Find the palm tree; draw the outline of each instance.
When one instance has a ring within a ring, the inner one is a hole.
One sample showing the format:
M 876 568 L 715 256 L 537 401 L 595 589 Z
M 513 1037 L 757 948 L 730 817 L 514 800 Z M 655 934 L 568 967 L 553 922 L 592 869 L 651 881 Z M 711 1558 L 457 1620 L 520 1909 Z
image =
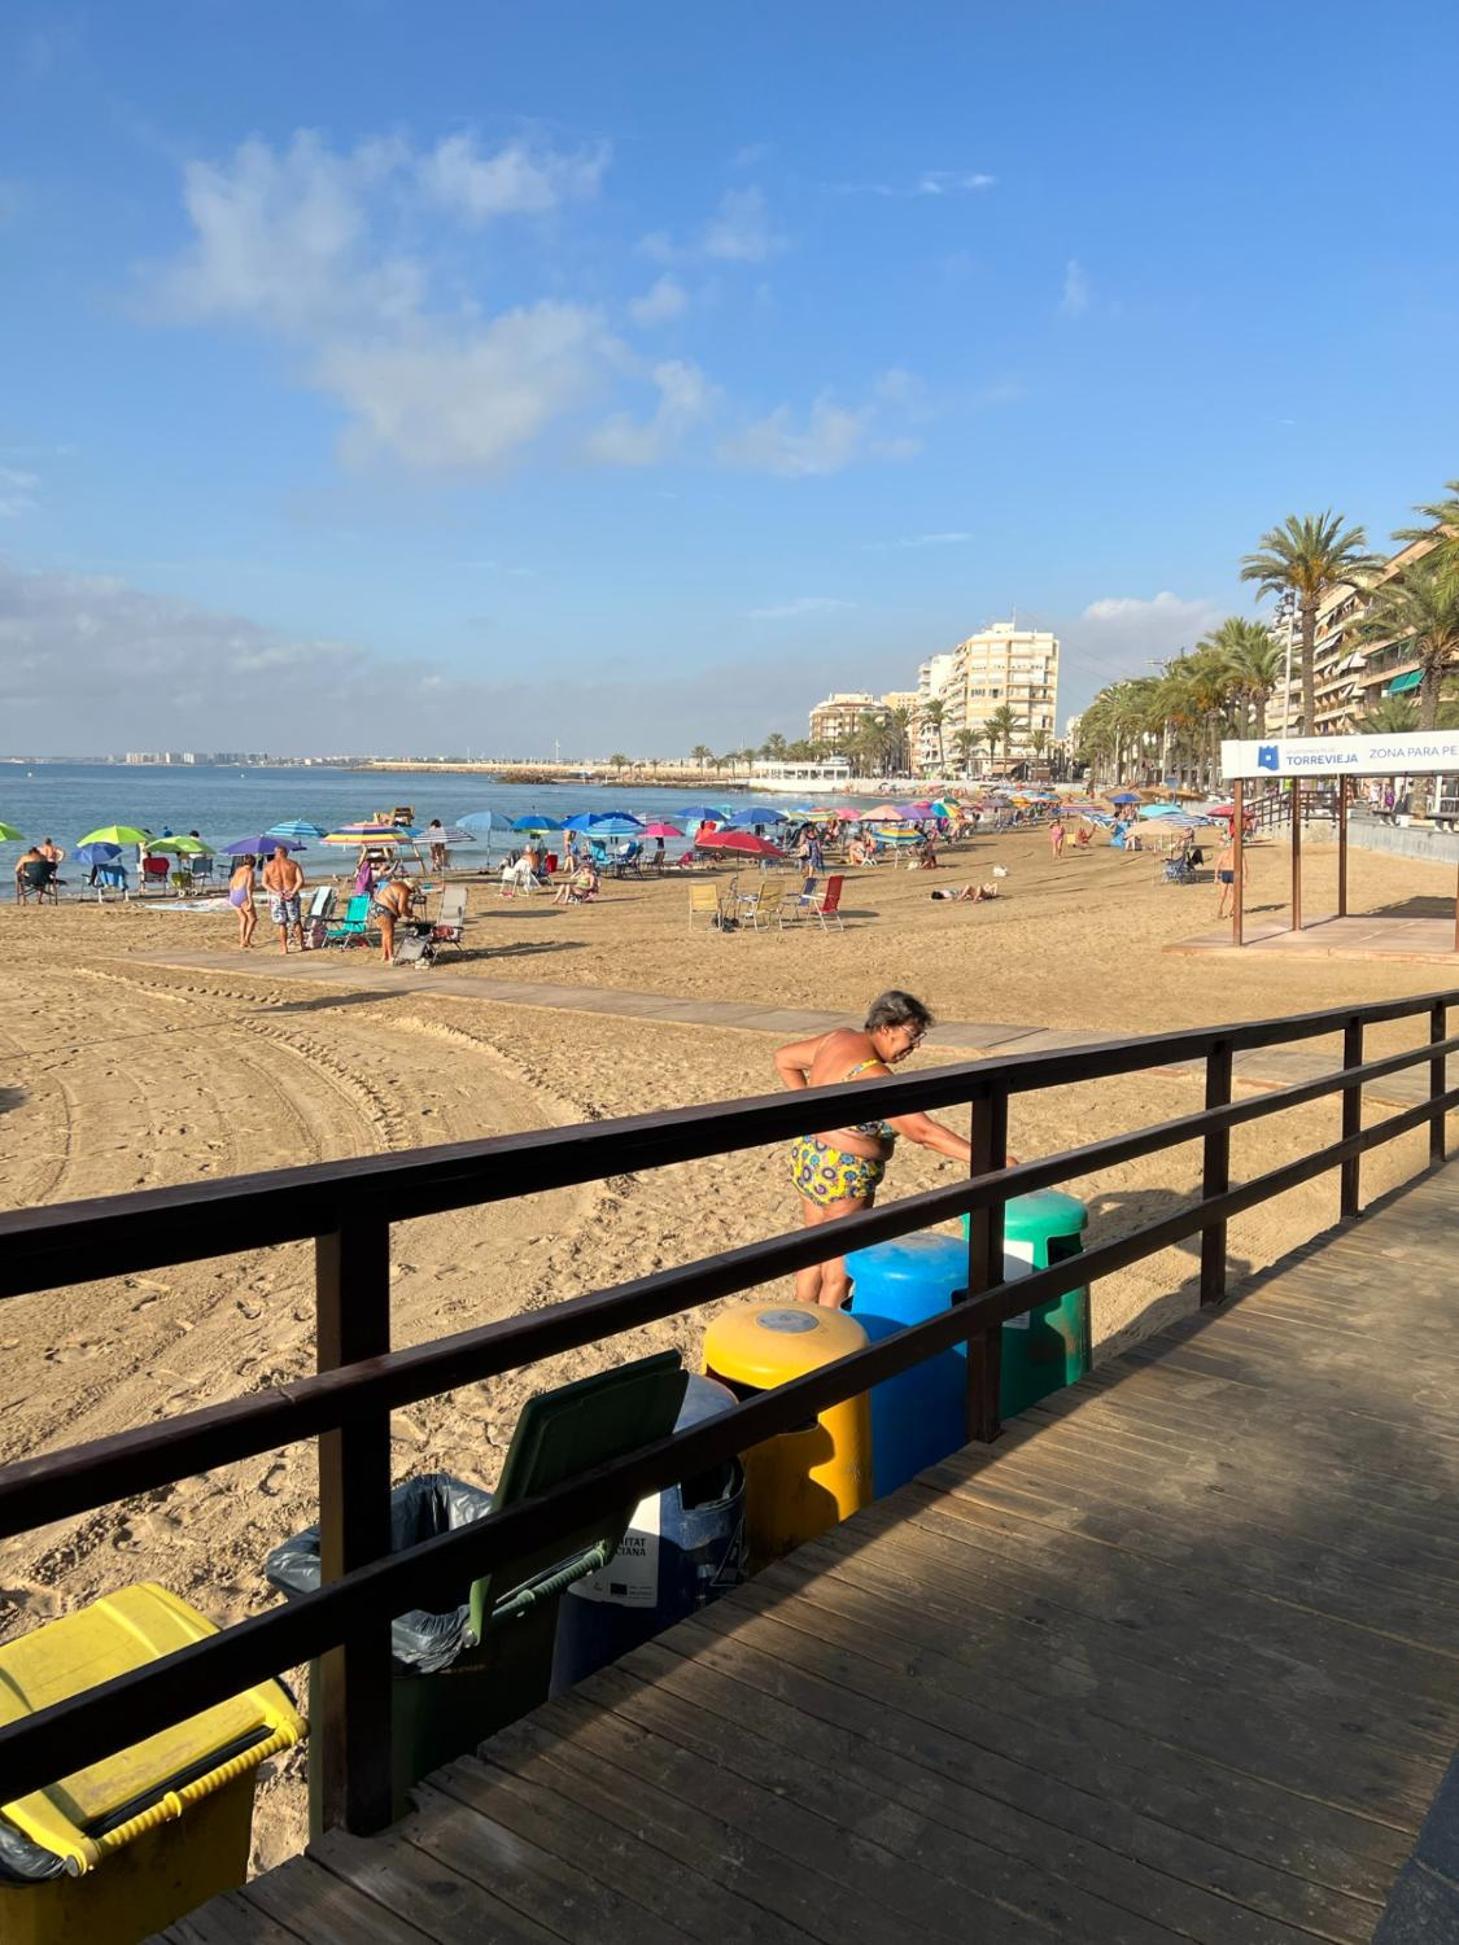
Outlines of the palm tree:
M 1459 478 L 1446 483 L 1443 497 L 1437 501 L 1420 504 L 1414 510 L 1425 524 L 1395 531 L 1394 538 L 1408 545 L 1422 540 L 1434 540 L 1444 552 L 1459 554 Z
M 621 774 L 622 770 L 629 764 L 630 760 L 628 756 L 620 752 L 610 756 L 609 761 L 616 773 Z
M 1049 739 L 1048 732 L 1041 727 L 1031 731 L 1028 738 L 1028 745 L 1032 756 L 1037 760 L 1043 757 L 1048 746 Z
M 1265 625 L 1240 617 L 1230 617 L 1198 644 L 1197 653 L 1209 653 L 1229 678 L 1233 698 L 1244 703 L 1250 719 L 1242 726 L 1253 740 L 1263 734 L 1267 702 L 1281 679 L 1283 655 L 1281 648 Z
M 787 740 L 782 733 L 776 732 L 767 737 L 759 752 L 762 757 L 768 760 L 783 760 L 788 749 Z
M 1260 537 L 1259 551 L 1243 558 L 1240 578 L 1259 583 L 1258 598 L 1290 590 L 1297 603 L 1300 622 L 1302 729 L 1306 735 L 1315 734 L 1314 649 L 1317 613 L 1324 598 L 1333 589 L 1345 585 L 1356 588 L 1379 564 L 1367 552 L 1366 534 L 1362 526 L 1344 527 L 1345 516 L 1328 511 L 1321 515 L 1292 516 Z
M 933 698 L 920 707 L 920 722 L 936 732 L 937 764 L 937 774 L 942 776 L 945 767 L 944 727 L 945 723 L 945 705 L 940 698 Z
M 1414 564 L 1379 589 L 1354 636 L 1359 643 L 1399 643 L 1403 651 L 1419 662 L 1418 729 L 1430 732 L 1438 727 L 1443 677 L 1459 660 L 1459 561 L 1446 546 Z M 1432 781 L 1423 779 L 1416 794 L 1415 809 L 1422 815 L 1427 807 Z
M 701 771 L 713 760 L 713 754 L 709 746 L 700 743 L 691 750 L 691 757 L 698 765 Z
M 964 780 L 968 778 L 972 768 L 974 757 L 982 739 L 977 731 L 964 727 L 956 732 L 953 738 Z
M 1012 739 L 1026 727 L 1009 704 L 1003 704 L 987 718 L 984 727 L 991 748 L 1001 741 L 1003 758 L 1005 766 L 1010 759 Z
M 899 774 L 909 774 L 911 769 L 910 750 L 912 711 L 904 706 L 896 706 L 889 711 L 885 720 L 885 726 L 888 733 L 888 749 L 891 762 Z
M 1384 697 L 1358 720 L 1357 729 L 1359 734 L 1387 736 L 1411 732 L 1418 728 L 1417 705 L 1410 696 Z

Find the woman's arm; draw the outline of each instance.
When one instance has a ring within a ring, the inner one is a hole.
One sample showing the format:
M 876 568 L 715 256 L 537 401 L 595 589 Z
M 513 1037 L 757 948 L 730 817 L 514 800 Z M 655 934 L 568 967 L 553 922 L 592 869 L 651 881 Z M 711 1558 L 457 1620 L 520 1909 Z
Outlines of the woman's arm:
M 809 1075 L 817 1053 L 825 1037 L 820 1035 L 813 1038 L 789 1044 L 776 1051 L 774 1062 L 777 1074 L 789 1089 L 805 1089 L 809 1084 Z
M 969 1141 L 930 1116 L 920 1113 L 890 1118 L 889 1125 L 899 1134 L 915 1143 L 952 1159 L 966 1162 L 971 1160 L 971 1146 Z M 1018 1158 L 1010 1154 L 1006 1159 L 1006 1166 L 1018 1166 Z

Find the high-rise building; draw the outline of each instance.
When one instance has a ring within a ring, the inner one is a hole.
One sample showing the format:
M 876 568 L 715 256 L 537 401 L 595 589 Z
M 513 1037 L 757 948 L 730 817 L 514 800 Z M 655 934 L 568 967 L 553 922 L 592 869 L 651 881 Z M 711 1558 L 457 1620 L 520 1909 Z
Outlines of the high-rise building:
M 1014 621 L 993 623 L 962 641 L 952 652 L 953 666 L 942 696 L 945 711 L 944 740 L 953 749 L 960 730 L 978 733 L 985 753 L 989 750 L 983 726 L 1006 705 L 1017 723 L 1008 744 L 1009 759 L 1018 761 L 1032 754 L 1030 738 L 1040 731 L 1047 746 L 1053 743 L 1056 722 L 1059 651 L 1059 640 L 1049 631 L 1021 628 Z M 1001 762 L 1003 751 L 1001 740 L 994 757 Z
M 917 710 L 915 738 L 915 769 L 917 774 L 936 777 L 948 774 L 948 744 L 945 724 L 938 724 L 935 711 L 929 712 L 931 703 L 941 704 L 945 715 L 947 692 L 953 677 L 955 657 L 951 650 L 931 656 L 919 666 Z
M 834 692 L 822 702 L 812 708 L 809 715 L 809 737 L 812 742 L 826 745 L 834 749 L 849 741 L 858 732 L 866 715 L 880 716 L 885 713 L 882 699 L 868 692 Z
M 1352 732 L 1362 717 L 1388 697 L 1415 694 L 1419 685 L 1418 659 L 1405 641 L 1357 644 L 1356 635 L 1371 606 L 1371 591 L 1343 584 L 1332 589 L 1319 605 L 1314 634 L 1314 725 L 1302 725 L 1300 618 L 1293 603 L 1283 601 L 1272 630 L 1281 643 L 1291 640 L 1291 683 L 1284 713 L 1282 684 L 1268 700 L 1267 729 L 1275 732 L 1288 722 L 1292 735 Z M 1380 587 L 1430 552 L 1435 542 L 1426 538 L 1409 544 L 1385 562 L 1370 585 Z

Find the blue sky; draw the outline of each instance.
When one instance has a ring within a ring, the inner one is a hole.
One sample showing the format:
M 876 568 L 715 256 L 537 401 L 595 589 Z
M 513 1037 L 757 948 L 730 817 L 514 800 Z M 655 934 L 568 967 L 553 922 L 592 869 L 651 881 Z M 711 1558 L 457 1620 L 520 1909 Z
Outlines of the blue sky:
M 0 668 L 9 742 L 30 751 L 189 743 L 298 749 L 677 750 L 803 733 L 805 707 L 828 687 L 912 687 L 917 661 L 1012 607 L 1065 637 L 1061 715 L 1248 603 L 1238 556 L 1286 512 L 1340 506 L 1378 541 L 1459 468 L 1455 367 L 1459 267 L 1446 208 L 1459 17 L 1445 8 L 1148 4 L 679 6 L 236 0 L 31 7 L 13 2 L 0 25 Z

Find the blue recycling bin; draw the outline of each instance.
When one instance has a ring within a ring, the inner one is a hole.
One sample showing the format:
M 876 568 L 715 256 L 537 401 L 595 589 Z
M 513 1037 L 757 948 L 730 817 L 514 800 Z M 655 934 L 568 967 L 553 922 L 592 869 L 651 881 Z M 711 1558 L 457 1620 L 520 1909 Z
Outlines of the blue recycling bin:
M 642 1501 L 634 1512 L 621 1547 L 603 1570 L 569 1586 L 559 1603 L 550 1692 L 557 1695 L 694 1612 L 745 1578 L 745 1475 L 739 1459 Z M 692 1375 L 674 1428 L 680 1431 L 732 1407 L 738 1400 L 728 1387 L 704 1376 Z
M 871 1396 L 874 1492 L 883 1497 L 966 1443 L 966 1353 L 962 1346 L 938 1355 L 873 1388 Z M 853 1282 L 850 1310 L 873 1342 L 941 1313 L 967 1285 L 967 1241 L 926 1231 L 848 1254 L 847 1266 Z M 1003 1323 L 1001 1353 L 1000 1414 L 1006 1419 L 1088 1371 L 1090 1363 L 1088 1290 L 1082 1287 Z M 1081 1251 L 1088 1210 L 1077 1199 L 1052 1190 L 1010 1199 L 1005 1212 L 1004 1278 L 1011 1280 Z

